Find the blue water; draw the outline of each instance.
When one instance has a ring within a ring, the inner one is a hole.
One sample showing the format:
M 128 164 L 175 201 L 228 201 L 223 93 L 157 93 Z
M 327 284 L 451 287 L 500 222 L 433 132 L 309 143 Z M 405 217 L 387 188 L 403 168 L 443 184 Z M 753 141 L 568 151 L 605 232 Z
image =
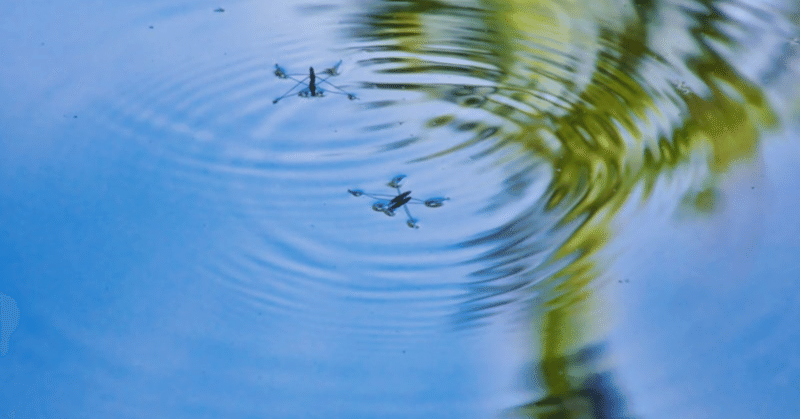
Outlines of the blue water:
M 645 2 L 587 8 L 569 4 L 481 2 L 471 6 L 406 2 L 329 3 L 274 2 L 78 4 L 33 1 L 6 6 L 0 18 L 0 415 L 12 418 L 154 417 L 187 418 L 472 418 L 549 416 L 670 418 L 791 417 L 800 409 L 795 393 L 800 383 L 800 306 L 799 139 L 800 47 L 796 5 L 790 3 Z M 341 60 L 340 73 L 328 81 L 358 97 L 352 101 L 325 84 L 326 96 L 276 99 L 295 84 L 274 76 L 275 63 L 296 74 L 331 67 Z M 348 189 L 397 196 L 387 181 L 404 174 L 400 189 L 416 199 L 447 198 L 438 209 L 410 203 L 390 216 L 372 210 L 373 198 L 348 194 Z M 649 39 L 641 45 L 623 35 L 647 27 Z M 720 13 L 701 20 L 708 3 Z

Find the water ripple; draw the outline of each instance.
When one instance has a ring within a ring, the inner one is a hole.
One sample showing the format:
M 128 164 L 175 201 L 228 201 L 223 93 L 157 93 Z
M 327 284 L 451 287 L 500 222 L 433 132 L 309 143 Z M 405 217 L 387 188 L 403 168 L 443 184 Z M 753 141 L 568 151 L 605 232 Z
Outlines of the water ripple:
M 416 124 L 425 127 L 429 133 L 393 143 L 391 148 L 414 147 L 419 156 L 410 162 L 432 162 L 467 150 L 471 162 L 489 158 L 485 165 L 504 165 L 507 178 L 549 179 L 547 187 L 535 189 L 535 204 L 513 215 L 510 220 L 460 244 L 467 247 L 496 241 L 504 243 L 483 257 L 493 268 L 479 268 L 477 275 L 484 278 L 494 271 L 494 281 L 516 276 L 512 286 L 499 282 L 495 290 L 482 285 L 473 292 L 511 301 L 523 297 L 523 284 L 543 282 L 555 272 L 548 265 L 567 266 L 557 260 L 575 252 L 584 254 L 596 251 L 610 232 L 601 233 L 615 212 L 642 183 L 649 188 L 662 170 L 679 166 L 694 148 L 704 149 L 705 138 L 719 136 L 713 126 L 697 125 L 695 121 L 724 119 L 734 126 L 753 123 L 774 124 L 774 118 L 761 93 L 754 90 L 730 65 L 700 43 L 695 51 L 682 53 L 694 57 L 687 68 L 702 84 L 688 89 L 676 81 L 688 77 L 683 62 L 671 62 L 666 50 L 648 50 L 646 30 L 631 14 L 612 24 L 610 19 L 594 24 L 596 10 L 579 11 L 562 5 L 537 6 L 518 15 L 514 7 L 484 10 L 441 4 L 419 11 L 414 4 L 376 5 L 372 13 L 353 18 L 352 36 L 370 46 L 361 55 L 360 64 L 370 69 L 373 80 L 363 82 L 366 88 L 399 93 L 406 99 L 373 104 L 372 109 L 404 116 L 406 125 L 415 117 L 407 107 L 437 109 Z M 494 21 L 510 17 L 518 27 L 493 32 Z M 519 152 L 535 163 L 520 165 L 508 156 Z M 531 192 L 496 199 L 493 208 Z M 547 258 L 534 249 L 548 249 Z M 525 166 L 545 168 L 533 173 Z M 467 311 L 481 310 L 469 302 Z M 395 127 L 389 121 L 381 126 Z
M 231 232 L 241 244 L 221 250 L 220 257 L 202 264 L 200 277 L 216 278 L 216 282 L 241 294 L 256 310 L 305 317 L 310 328 L 341 327 L 381 335 L 380 330 L 413 330 L 422 334 L 434 332 L 455 312 L 454 307 L 461 294 L 456 255 L 442 258 L 438 251 L 460 235 L 456 230 L 445 234 L 446 225 L 437 226 L 450 202 L 443 209 L 413 208 L 423 227 L 418 233 L 407 228 L 403 220 L 388 219 L 369 209 L 369 202 L 355 199 L 346 190 L 358 187 L 389 193 L 384 183 L 407 165 L 419 151 L 397 146 L 398 142 L 413 142 L 414 129 L 400 121 L 381 122 L 370 117 L 372 99 L 368 90 L 363 101 L 351 101 L 337 94 L 322 98 L 288 98 L 276 105 L 271 101 L 291 85 L 271 74 L 276 61 L 287 68 L 303 68 L 304 44 L 277 37 L 275 41 L 293 46 L 281 57 L 263 57 L 259 47 L 227 49 L 224 62 L 210 58 L 181 64 L 155 75 L 148 73 L 132 83 L 136 87 L 107 107 L 103 124 L 125 140 L 142 142 L 142 163 L 165 175 L 173 187 L 197 196 L 199 204 L 234 226 Z M 419 197 L 449 196 L 458 201 L 457 191 L 438 182 L 438 167 L 420 167 L 409 172 L 408 184 Z M 364 315 L 355 319 L 328 311 L 348 301 L 361 308 L 380 307 L 381 315 Z M 345 57 L 337 83 L 352 87 L 353 63 Z M 337 61 L 315 60 L 320 69 Z
M 426 133 L 415 133 L 413 140 L 393 142 L 391 150 L 415 149 L 413 164 L 437 164 L 460 157 L 474 166 L 501 168 L 505 182 L 496 185 L 482 171 L 459 177 L 480 189 L 489 183 L 500 192 L 483 211 L 503 216 L 482 219 L 483 230 L 465 237 L 453 248 L 481 249 L 477 255 L 459 263 L 472 268 L 458 319 L 464 325 L 483 325 L 488 317 L 511 312 L 527 314 L 540 329 L 542 399 L 519 408 L 525 417 L 543 417 L 549 412 L 574 413 L 567 406 L 592 389 L 583 386 L 601 375 L 591 371 L 583 385 L 568 381 L 574 352 L 597 345 L 605 325 L 597 308 L 597 290 L 614 255 L 605 249 L 621 228 L 620 209 L 647 200 L 663 179 L 686 175 L 692 180 L 675 202 L 702 195 L 736 163 L 754 158 L 763 131 L 778 127 L 779 117 L 767 94 L 745 75 L 751 71 L 733 50 L 744 47 L 750 14 L 761 20 L 770 12 L 757 8 L 698 3 L 686 8 L 679 5 L 644 2 L 617 7 L 604 4 L 585 8 L 571 3 L 498 4 L 483 10 L 446 3 L 372 2 L 369 12 L 353 16 L 349 32 L 358 41 L 359 63 L 370 70 L 362 86 L 399 98 L 372 106 L 376 114 L 403 115 L 403 123 L 426 127 Z M 618 387 L 607 387 L 597 396 L 622 401 Z M 596 415 L 602 400 L 590 400 Z M 620 415 L 626 411 L 625 405 L 614 406 Z M 396 127 L 387 119 L 383 127 Z M 699 212 L 704 199 L 697 198 Z
M 102 270 L 104 276 L 137 279 L 122 286 L 157 298 L 143 305 L 119 300 L 124 321 L 182 333 L 172 341 L 181 373 L 210 358 L 188 356 L 206 325 L 187 332 L 188 307 L 229 329 L 208 340 L 211 353 L 224 339 L 247 343 L 241 369 L 216 372 L 235 383 L 266 346 L 283 376 L 269 383 L 275 395 L 304 364 L 314 366 L 300 376 L 315 375 L 318 360 L 337 363 L 320 381 L 323 393 L 355 364 L 367 370 L 391 357 L 362 365 L 351 353 L 376 352 L 436 338 L 449 347 L 453 329 L 471 339 L 499 324 L 524 330 L 526 344 L 519 351 L 533 358 L 522 374 L 533 379 L 515 396 L 513 413 L 528 417 L 632 417 L 608 361 L 609 302 L 603 293 L 624 279 L 610 267 L 621 252 L 636 260 L 649 243 L 629 230 L 708 220 L 727 207 L 747 208 L 723 191 L 733 169 L 760 159 L 763 135 L 797 116 L 798 62 L 796 6 L 732 1 L 530 2 L 487 0 L 470 2 L 375 1 L 295 6 L 292 2 L 233 2 L 222 8 L 186 3 L 132 9 L 133 17 L 96 49 L 74 57 L 73 69 L 88 68 L 94 59 L 115 62 L 109 73 L 59 77 L 36 101 L 45 117 L 68 102 L 84 80 L 99 77 L 87 118 L 59 111 L 76 137 L 53 147 L 69 158 L 42 164 L 40 184 L 63 190 L 27 191 L 8 207 L 15 216 L 31 202 L 54 202 L 64 196 L 74 207 L 53 209 L 79 219 L 60 231 L 70 244 L 92 217 L 78 187 L 45 171 L 50 167 L 68 168 L 75 177 L 112 178 L 117 196 L 92 195 L 101 215 L 113 209 L 130 231 L 138 229 L 139 210 L 171 213 L 127 236 L 139 241 L 130 247 L 152 259 L 170 259 L 170 266 L 131 278 L 141 261 L 119 251 L 122 268 Z M 112 328 L 101 354 L 131 370 L 144 365 L 152 334 L 122 349 L 117 338 L 131 332 L 88 322 L 69 333 L 83 344 Z M 331 92 L 324 97 L 291 95 L 274 102 L 296 82 L 275 76 L 276 63 L 302 78 L 312 65 L 320 75 L 340 61 L 340 74 L 328 80 L 358 99 Z M 101 254 L 109 227 L 105 223 L 61 262 L 80 272 L 72 253 Z M 421 201 L 441 198 L 442 207 L 421 205 L 384 210 L 402 190 Z M 307 350 L 320 335 L 341 345 L 338 352 Z M 183 217 L 193 220 L 164 231 L 179 231 L 186 244 L 159 230 Z M 779 318 L 766 302 L 756 319 Z M 107 388 L 121 388 L 126 375 L 114 373 Z M 763 321 L 741 325 L 757 338 Z M 667 330 L 671 318 L 639 329 Z M 267 341 L 290 335 L 297 341 L 283 346 Z M 496 351 L 510 350 L 502 337 L 489 345 Z M 400 174 L 406 177 L 400 189 L 386 184 Z M 159 378 L 151 362 L 144 378 Z M 727 234 L 731 224 L 725 219 L 716 227 Z M 250 377 L 252 387 L 265 391 L 261 381 Z M 748 301 L 749 287 L 733 302 Z M 53 152 L 35 141 L 36 153 Z M 663 271 L 682 269 L 664 262 Z M 374 406 L 358 398 L 361 410 Z M 286 368 L 281 355 L 297 364 Z M 139 206 L 142 196 L 155 202 Z

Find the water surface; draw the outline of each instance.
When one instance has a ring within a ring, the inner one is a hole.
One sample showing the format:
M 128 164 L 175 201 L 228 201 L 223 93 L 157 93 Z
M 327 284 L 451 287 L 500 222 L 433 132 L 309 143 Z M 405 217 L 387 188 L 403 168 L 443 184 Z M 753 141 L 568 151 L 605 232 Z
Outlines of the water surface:
M 12 417 L 524 417 L 669 418 L 787 417 L 800 408 L 792 396 L 798 384 L 800 335 L 796 332 L 799 225 L 793 215 L 798 202 L 798 12 L 792 2 L 494 2 L 186 3 L 154 1 L 133 5 L 73 5 L 36 2 L 13 6 L 2 16 L 0 146 L 1 197 L 0 291 L 19 307 L 18 327 L 2 326 L 9 348 L 0 361 L 0 413 Z M 322 82 L 326 96 L 278 98 L 295 83 L 275 76 L 275 63 L 295 74 L 314 66 L 319 76 L 340 61 L 339 74 L 327 80 L 358 98 L 351 100 Z M 418 199 L 447 198 L 439 208 L 408 204 L 416 228 L 409 228 L 403 207 L 392 217 L 372 210 L 373 200 L 347 191 L 397 195 L 387 182 L 404 174 L 401 190 Z

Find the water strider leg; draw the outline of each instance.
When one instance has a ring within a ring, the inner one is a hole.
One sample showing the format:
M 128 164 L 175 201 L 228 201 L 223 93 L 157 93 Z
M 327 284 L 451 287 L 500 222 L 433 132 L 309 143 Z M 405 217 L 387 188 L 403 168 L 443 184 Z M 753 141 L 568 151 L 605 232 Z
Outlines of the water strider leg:
M 327 79 L 331 77 L 329 76 L 319 81 L 319 84 L 325 83 L 338 90 L 338 92 L 333 92 L 331 93 L 343 94 L 347 96 L 350 100 L 352 100 L 357 98 L 355 94 L 350 93 L 337 86 L 332 83 L 328 82 Z
M 301 80 L 297 80 L 296 79 L 297 83 L 283 95 L 273 100 L 273 104 L 277 103 L 280 100 L 290 95 L 298 86 L 303 84 L 305 83 L 305 79 Z M 295 80 L 294 78 L 291 79 Z

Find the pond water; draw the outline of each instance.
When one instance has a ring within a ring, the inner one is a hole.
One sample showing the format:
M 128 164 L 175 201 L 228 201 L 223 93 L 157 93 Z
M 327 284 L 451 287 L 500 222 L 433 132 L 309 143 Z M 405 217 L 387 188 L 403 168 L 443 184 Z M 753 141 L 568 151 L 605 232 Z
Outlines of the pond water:
M 155 417 L 184 418 L 689 418 L 790 417 L 800 410 L 800 286 L 800 180 L 800 9 L 794 1 L 475 1 L 193 2 L 150 0 L 128 4 L 32 1 L 6 6 L 0 20 L 0 245 L 0 416 L 12 418 Z

